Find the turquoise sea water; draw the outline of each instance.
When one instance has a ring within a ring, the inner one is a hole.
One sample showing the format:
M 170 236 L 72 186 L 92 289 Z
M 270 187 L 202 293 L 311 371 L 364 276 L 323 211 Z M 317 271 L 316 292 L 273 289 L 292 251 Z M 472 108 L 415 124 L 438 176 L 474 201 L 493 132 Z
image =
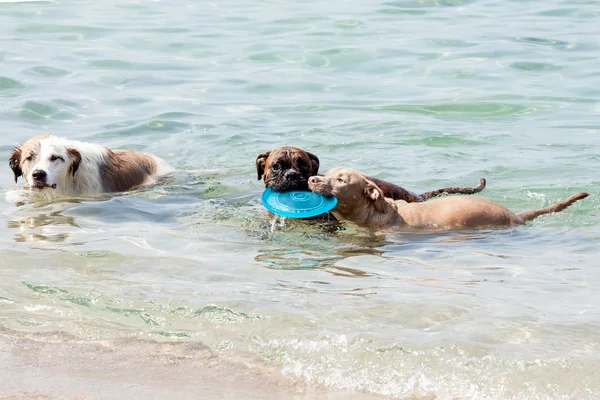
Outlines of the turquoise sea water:
M 347 2 L 239 1 L 218 2 L 64 1 L 0 2 L 0 158 L 7 160 L 14 146 L 39 132 L 153 153 L 182 169 L 216 170 L 198 175 L 177 174 L 174 182 L 123 195 L 49 202 L 14 203 L 19 188 L 7 163 L 0 171 L 0 394 L 38 393 L 54 398 L 131 398 L 147 389 L 154 398 L 199 398 L 204 386 L 237 388 L 230 398 L 263 397 L 283 390 L 273 398 L 342 396 L 433 399 L 595 399 L 600 391 L 600 262 L 598 258 L 600 193 L 600 4 L 596 1 L 502 1 L 418 0 Z M 562 213 L 538 219 L 526 227 L 498 231 L 375 235 L 353 228 L 335 231 L 304 223 L 274 223 L 258 201 L 263 188 L 253 167 L 257 154 L 282 145 L 299 146 L 320 156 L 322 170 L 345 165 L 420 192 L 446 186 L 474 186 L 484 176 L 489 184 L 481 195 L 517 210 L 542 207 L 581 190 L 592 195 Z

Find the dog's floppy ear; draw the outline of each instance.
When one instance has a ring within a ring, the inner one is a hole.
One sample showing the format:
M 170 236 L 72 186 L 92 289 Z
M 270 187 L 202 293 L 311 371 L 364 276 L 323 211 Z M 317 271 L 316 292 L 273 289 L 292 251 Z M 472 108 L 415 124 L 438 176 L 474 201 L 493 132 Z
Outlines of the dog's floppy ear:
M 311 161 L 312 169 L 312 175 L 317 175 L 319 170 L 320 162 L 317 156 L 309 152 L 307 152 L 308 155 Z
M 75 174 L 79 167 L 82 159 L 80 152 L 77 149 L 73 148 L 67 148 L 67 152 L 69 156 L 72 160 L 72 163 L 69 169 L 69 170 L 74 178 Z
M 264 173 L 264 169 L 266 161 L 270 154 L 270 152 L 264 152 L 260 154 L 259 154 L 256 160 L 256 165 L 258 180 L 262 180 L 261 179 Z
M 18 177 L 23 176 L 22 171 L 20 165 L 21 157 L 22 153 L 20 148 L 15 148 L 9 159 L 9 165 L 13 172 L 14 173 L 15 183 L 17 183 Z
M 384 211 L 384 196 L 380 188 L 375 184 L 373 182 L 367 181 L 367 184 L 364 190 L 366 198 L 374 204 L 375 208 L 378 212 L 383 213 Z

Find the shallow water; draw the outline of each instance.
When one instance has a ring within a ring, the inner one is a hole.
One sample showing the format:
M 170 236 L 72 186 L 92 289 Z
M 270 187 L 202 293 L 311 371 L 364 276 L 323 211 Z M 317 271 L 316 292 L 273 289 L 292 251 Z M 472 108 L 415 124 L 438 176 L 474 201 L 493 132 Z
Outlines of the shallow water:
M 600 336 L 598 239 L 600 132 L 599 8 L 596 1 L 469 1 L 315 2 L 251 1 L 195 3 L 173 2 L 104 2 L 0 2 L 0 111 L 3 123 L 0 158 L 7 159 L 13 147 L 33 134 L 46 133 L 158 154 L 181 169 L 217 169 L 201 175 L 178 174 L 174 182 L 122 195 L 54 201 L 14 201 L 22 196 L 7 165 L 0 169 L 0 340 L 3 394 L 18 394 L 30 389 L 47 396 L 132 397 L 120 388 L 113 371 L 149 368 L 136 379 L 153 379 L 157 398 L 169 398 L 173 387 L 181 398 L 194 398 L 200 383 L 232 388 L 244 381 L 257 390 L 257 398 L 277 395 L 282 388 L 311 397 L 343 395 L 452 399 L 593 399 L 600 393 Z M 284 144 L 302 147 L 320 156 L 322 172 L 334 166 L 352 167 L 419 192 L 446 186 L 474 186 L 484 176 L 489 185 L 481 195 L 518 210 L 544 206 L 582 190 L 592 195 L 562 213 L 539 218 L 527 227 L 495 231 L 375 235 L 350 227 L 323 226 L 286 220 L 278 227 L 260 204 L 261 182 L 257 181 L 253 163 L 258 154 Z M 77 365 L 79 393 L 67 384 Z M 161 373 L 173 363 L 184 369 Z M 232 392 L 230 398 L 244 398 L 244 391 Z M 198 381 L 183 379 L 198 371 Z M 180 381 L 166 381 L 179 373 Z

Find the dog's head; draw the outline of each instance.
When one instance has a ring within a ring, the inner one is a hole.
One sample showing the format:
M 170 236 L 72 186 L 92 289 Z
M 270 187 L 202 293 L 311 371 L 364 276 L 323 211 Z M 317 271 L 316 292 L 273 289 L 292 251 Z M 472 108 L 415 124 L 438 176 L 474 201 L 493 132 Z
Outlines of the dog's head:
M 291 190 L 308 190 L 308 177 L 318 174 L 319 164 L 319 159 L 314 155 L 301 149 L 293 147 L 281 147 L 270 152 L 266 152 L 259 155 L 256 160 L 256 165 L 258 180 L 264 177 L 265 187 L 268 187 L 278 192 L 283 192 Z
M 383 213 L 385 204 L 384 195 L 381 189 L 372 181 L 360 172 L 346 168 L 334 168 L 326 173 L 324 176 L 313 176 L 309 178 L 309 187 L 311 191 L 328 196 L 335 196 L 338 202 L 333 212 L 341 217 L 340 219 L 347 219 L 356 222 L 357 219 L 361 219 L 375 213 Z
M 9 164 L 14 174 L 16 183 L 18 178 L 22 175 L 32 190 L 41 191 L 48 189 L 53 190 L 64 191 L 66 183 L 73 180 L 81 162 L 81 155 L 77 149 L 68 146 L 68 141 L 52 136 L 37 136 L 28 140 L 14 150 L 9 159 Z

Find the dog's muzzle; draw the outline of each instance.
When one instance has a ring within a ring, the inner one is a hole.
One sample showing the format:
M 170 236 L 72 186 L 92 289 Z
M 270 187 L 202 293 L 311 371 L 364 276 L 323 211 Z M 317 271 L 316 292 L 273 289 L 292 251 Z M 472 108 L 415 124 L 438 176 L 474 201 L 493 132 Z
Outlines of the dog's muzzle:
M 301 190 L 303 191 L 308 190 L 308 182 L 306 178 L 298 171 L 294 169 L 291 169 L 286 171 L 275 179 L 271 179 L 266 183 L 268 187 L 278 192 L 282 192 L 294 190 Z
M 308 186 L 311 191 L 325 195 L 331 195 L 331 187 L 328 185 L 326 185 L 322 178 L 318 176 L 313 176 L 308 179 Z
M 47 185 L 47 174 L 45 171 L 41 170 L 33 170 L 32 175 L 33 181 L 31 187 L 37 189 L 43 189 L 47 187 L 49 187 L 53 189 L 56 189 L 57 185 L 55 183 L 51 185 Z

